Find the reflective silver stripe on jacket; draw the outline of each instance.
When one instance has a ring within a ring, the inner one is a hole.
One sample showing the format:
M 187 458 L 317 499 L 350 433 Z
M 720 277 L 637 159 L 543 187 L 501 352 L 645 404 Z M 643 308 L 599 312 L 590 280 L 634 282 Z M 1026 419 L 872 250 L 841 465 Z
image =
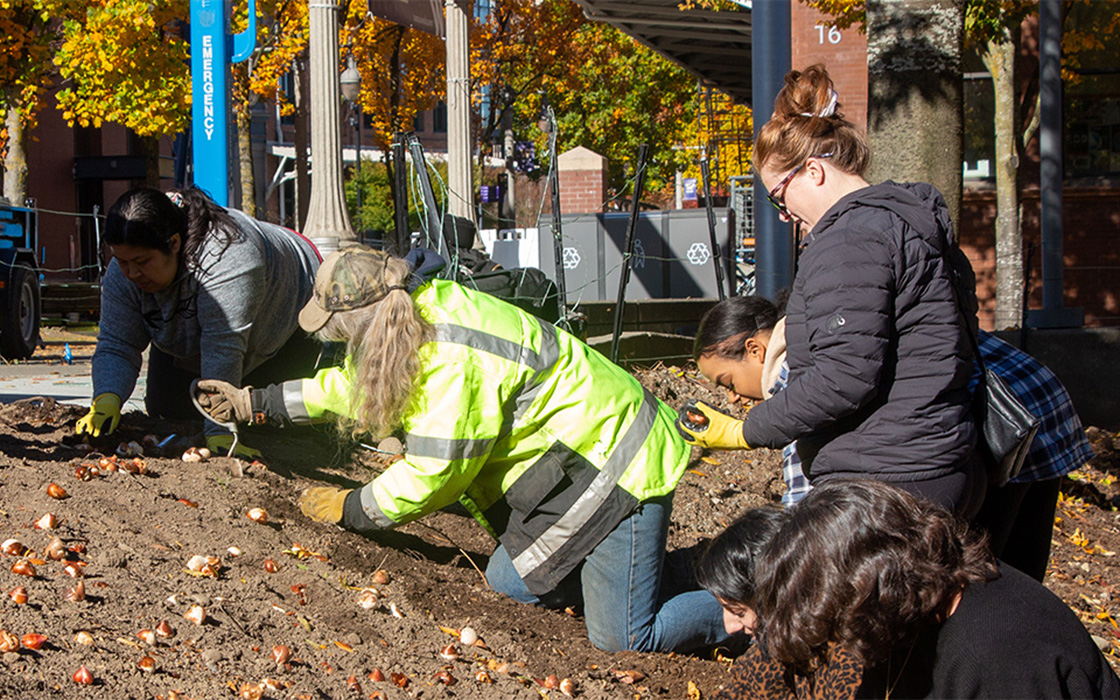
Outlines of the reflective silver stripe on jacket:
M 373 522 L 376 527 L 383 529 L 388 529 L 396 527 L 397 523 L 384 514 L 378 505 L 372 491 L 372 482 L 362 487 L 359 494 L 362 509 L 365 515 Z
M 528 367 L 535 372 L 515 398 L 516 407 L 511 417 L 501 431 L 502 436 L 507 433 L 510 424 L 523 416 L 540 390 L 540 382 L 544 375 L 551 371 L 559 359 L 559 343 L 555 326 L 537 321 L 541 334 L 541 349 L 538 353 L 527 346 L 478 330 L 452 324 L 436 324 L 435 329 L 437 342 L 460 344 Z M 466 459 L 485 454 L 491 449 L 497 438 L 483 439 L 457 439 L 435 438 L 410 433 L 406 435 L 407 452 L 419 456 L 447 460 Z
M 301 424 L 305 424 L 310 422 L 310 418 L 307 412 L 303 397 L 302 380 L 292 380 L 282 383 L 282 395 L 284 407 L 288 414 L 288 418 L 294 423 Z
M 587 523 L 606 500 L 627 468 L 637 455 L 647 438 L 657 418 L 657 401 L 647 390 L 643 389 L 643 401 L 634 420 L 591 485 L 562 516 L 527 548 L 512 560 L 514 567 L 523 578 L 546 561 L 571 537 Z

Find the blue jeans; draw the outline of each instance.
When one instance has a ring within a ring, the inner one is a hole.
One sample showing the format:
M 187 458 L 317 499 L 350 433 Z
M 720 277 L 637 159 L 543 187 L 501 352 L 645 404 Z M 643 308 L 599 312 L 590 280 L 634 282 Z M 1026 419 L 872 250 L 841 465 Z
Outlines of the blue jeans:
M 504 547 L 500 545 L 491 556 L 486 573 L 491 588 L 521 602 L 555 608 L 582 603 L 590 641 L 598 648 L 608 651 L 689 651 L 722 643 L 729 637 L 724 629 L 722 607 L 708 591 L 694 590 L 663 599 L 659 596 L 664 566 L 668 527 L 672 506 L 672 494 L 643 502 L 635 513 L 620 523 L 587 557 L 578 571 L 579 585 L 574 585 L 574 575 L 556 589 L 540 597 L 530 593 L 514 568 Z

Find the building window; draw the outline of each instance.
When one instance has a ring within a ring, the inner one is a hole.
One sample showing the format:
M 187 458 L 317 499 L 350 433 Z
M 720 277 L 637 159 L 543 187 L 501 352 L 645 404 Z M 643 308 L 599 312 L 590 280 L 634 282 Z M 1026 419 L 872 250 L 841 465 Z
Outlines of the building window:
M 438 133 L 446 133 L 448 129 L 447 116 L 447 107 L 445 102 L 441 101 L 437 105 L 432 111 L 433 117 L 433 132 Z

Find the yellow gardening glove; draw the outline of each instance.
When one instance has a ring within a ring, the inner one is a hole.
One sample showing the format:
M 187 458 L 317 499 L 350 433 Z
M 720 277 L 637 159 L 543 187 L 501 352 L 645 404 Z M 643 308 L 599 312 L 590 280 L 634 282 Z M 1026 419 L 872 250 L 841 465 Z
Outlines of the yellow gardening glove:
M 103 393 L 93 398 L 90 409 L 86 416 L 79 419 L 76 424 L 76 430 L 78 434 L 87 433 L 94 437 L 98 437 L 103 433 L 107 435 L 115 431 L 118 426 L 121 416 L 121 398 L 114 393 Z M 108 427 L 104 426 L 108 422 Z
M 250 447 L 239 441 L 233 454 L 229 455 L 229 450 L 233 442 L 233 436 L 229 434 L 215 434 L 206 437 L 207 446 L 215 456 L 229 456 L 245 459 L 255 459 L 263 456 L 260 451 Z
M 743 421 L 734 418 L 700 401 L 690 401 L 680 411 L 675 425 L 687 443 L 707 448 L 726 449 L 751 449 L 743 435 Z
M 352 491 L 329 487 L 317 487 L 304 490 L 297 501 L 303 514 L 315 521 L 337 524 L 342 521 L 344 504 L 346 497 Z

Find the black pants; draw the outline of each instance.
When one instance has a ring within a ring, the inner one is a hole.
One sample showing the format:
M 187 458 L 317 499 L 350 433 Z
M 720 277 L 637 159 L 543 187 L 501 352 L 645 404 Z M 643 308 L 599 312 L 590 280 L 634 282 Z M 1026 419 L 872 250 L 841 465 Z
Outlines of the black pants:
M 988 532 L 992 551 L 998 558 L 1041 582 L 1044 578 L 1050 554 L 1052 533 L 1060 483 L 1060 477 L 1046 480 L 1026 483 L 1011 483 L 999 488 L 989 488 L 987 497 L 974 522 L 975 526 Z
M 937 478 L 915 481 L 892 481 L 886 482 L 915 496 L 932 502 L 952 512 L 966 522 L 971 522 L 981 508 L 986 494 L 987 478 L 978 456 L 974 453 L 969 466 L 962 470 Z
M 149 352 L 147 386 L 145 401 L 147 413 L 152 417 L 171 420 L 196 418 L 200 416 L 194 407 L 189 394 L 190 383 L 199 377 L 199 373 L 177 367 L 173 357 L 152 345 Z M 243 386 L 262 387 L 292 379 L 310 377 L 315 374 L 323 345 L 298 328 L 285 345 L 272 357 L 243 378 Z

